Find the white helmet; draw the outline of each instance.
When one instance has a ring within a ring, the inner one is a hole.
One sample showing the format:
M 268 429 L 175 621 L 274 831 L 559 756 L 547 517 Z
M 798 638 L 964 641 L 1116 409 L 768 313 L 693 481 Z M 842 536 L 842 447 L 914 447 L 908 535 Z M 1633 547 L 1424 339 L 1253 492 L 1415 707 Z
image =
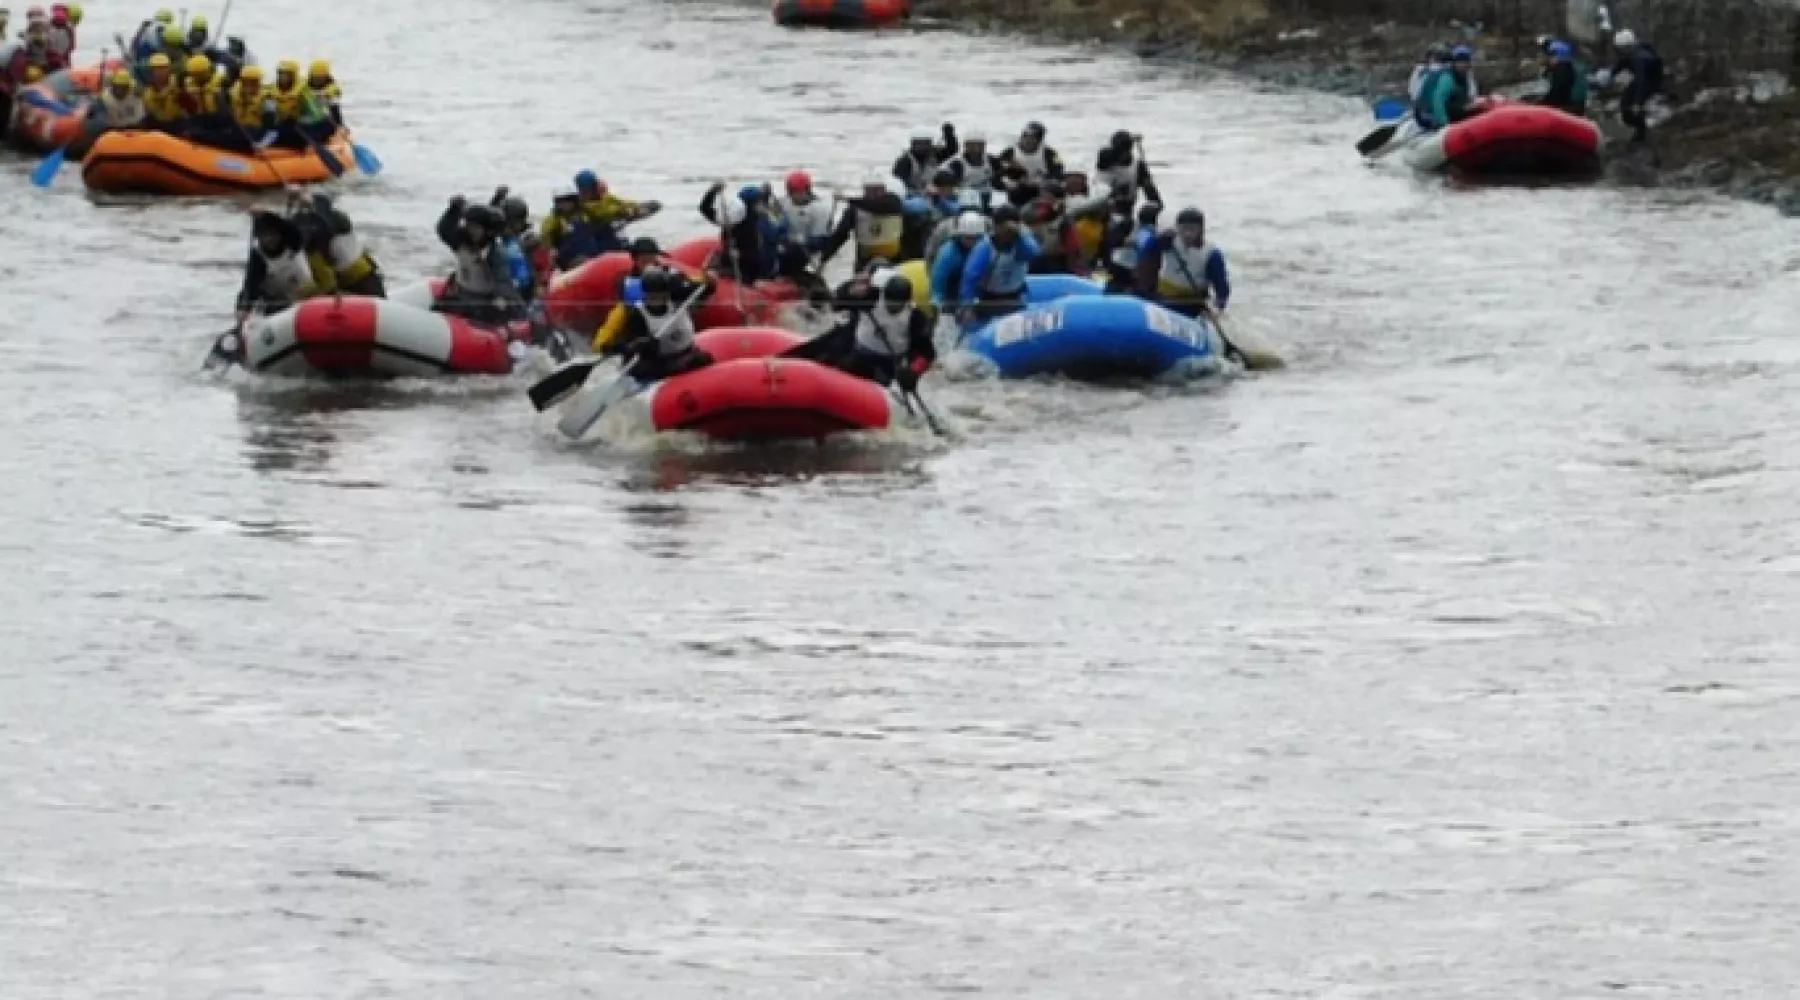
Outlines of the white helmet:
M 911 142 L 933 142 L 936 138 L 936 131 L 927 127 L 914 128 L 909 137 Z
M 1635 34 L 1629 29 L 1621 29 L 1614 35 L 1613 44 L 1615 48 L 1627 48 L 1637 45 L 1637 40 Z
M 953 227 L 953 235 L 957 237 L 972 237 L 979 238 L 987 235 L 987 219 L 978 212 L 970 211 L 962 213 L 956 220 Z
M 552 198 L 553 202 L 557 201 L 577 199 L 579 195 L 575 188 L 566 186 L 560 186 L 552 190 L 553 194 Z
M 720 214 L 721 224 L 726 228 L 734 227 L 744 222 L 748 214 L 748 210 L 743 201 L 734 195 L 723 199 Z
M 962 137 L 963 143 L 980 143 L 984 144 L 988 141 L 986 131 L 981 129 L 969 129 Z
M 877 170 L 872 170 L 864 175 L 862 182 L 863 188 L 876 188 L 887 189 L 887 174 Z
M 884 268 L 873 272 L 870 279 L 871 285 L 877 288 L 885 288 L 890 279 L 898 275 L 897 271 L 891 268 Z

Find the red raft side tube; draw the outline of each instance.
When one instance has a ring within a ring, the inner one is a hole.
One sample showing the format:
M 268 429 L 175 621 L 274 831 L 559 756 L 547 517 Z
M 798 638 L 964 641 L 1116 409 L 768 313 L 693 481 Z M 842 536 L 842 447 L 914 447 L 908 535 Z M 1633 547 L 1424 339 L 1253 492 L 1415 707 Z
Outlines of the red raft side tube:
M 591 338 L 618 300 L 623 283 L 632 263 L 628 253 L 610 253 L 586 262 L 571 271 L 560 273 L 551 282 L 545 295 L 546 318 L 557 328 L 583 338 Z M 774 322 L 782 305 L 800 299 L 800 289 L 788 280 L 763 282 L 741 290 L 733 279 L 717 278 L 717 289 L 707 302 L 695 308 L 692 315 L 697 330 L 744 325 L 766 325 Z M 702 269 L 718 245 L 717 237 L 690 241 L 677 247 L 663 258 L 664 263 L 679 269 L 695 281 L 702 278 Z
M 315 298 L 245 326 L 243 367 L 252 372 L 281 375 L 380 376 L 430 376 L 450 374 L 506 374 L 513 370 L 507 335 L 458 317 L 381 299 L 357 296 Z
M 733 326 L 757 327 L 776 324 L 782 306 L 799 300 L 802 296 L 800 288 L 789 280 L 781 279 L 760 282 L 740 288 L 734 278 L 716 277 L 718 288 L 716 293 L 694 312 L 695 328 L 701 330 Z M 720 237 L 713 235 L 687 240 L 668 251 L 667 259 L 689 268 L 711 270 L 710 266 L 721 247 Z
M 772 11 L 775 22 L 780 25 L 845 29 L 868 29 L 898 23 L 911 15 L 908 0 L 775 0 Z
M 1602 136 L 1595 122 L 1531 103 L 1496 103 L 1483 113 L 1446 129 L 1443 148 L 1448 167 L 1461 173 L 1476 176 L 1530 176 L 1563 177 L 1590 176 L 1600 172 Z
M 815 439 L 845 431 L 887 429 L 896 419 L 890 395 L 876 384 L 806 360 L 771 356 L 802 341 L 792 332 L 770 328 L 713 329 L 698 336 L 698 345 L 716 358 L 714 365 L 658 383 L 645 393 L 652 426 L 659 431 L 691 431 L 726 440 Z

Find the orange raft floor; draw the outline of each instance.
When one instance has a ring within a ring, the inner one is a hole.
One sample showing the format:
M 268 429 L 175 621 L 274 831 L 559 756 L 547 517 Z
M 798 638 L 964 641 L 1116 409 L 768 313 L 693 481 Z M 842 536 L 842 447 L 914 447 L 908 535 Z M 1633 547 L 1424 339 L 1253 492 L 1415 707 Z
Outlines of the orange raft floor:
M 90 190 L 104 193 L 191 196 L 218 196 L 324 182 L 335 177 L 313 150 L 269 149 L 250 156 L 201 145 L 162 132 L 129 130 L 105 133 L 95 140 L 83 163 L 83 181 Z M 341 130 L 324 145 L 348 174 L 356 168 L 349 133 Z

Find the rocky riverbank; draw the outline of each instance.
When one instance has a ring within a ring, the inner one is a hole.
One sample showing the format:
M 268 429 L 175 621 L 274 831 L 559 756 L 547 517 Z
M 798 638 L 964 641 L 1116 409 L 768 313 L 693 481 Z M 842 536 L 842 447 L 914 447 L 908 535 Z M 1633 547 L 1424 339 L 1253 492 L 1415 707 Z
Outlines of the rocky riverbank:
M 1406 77 L 1422 51 L 1431 43 L 1465 39 L 1481 53 L 1477 69 L 1485 90 L 1498 91 L 1535 77 L 1535 36 L 1558 31 L 1551 23 L 1525 30 L 1459 23 L 1411 24 L 1338 16 L 1310 16 L 1272 8 L 1266 0 L 917 0 L 916 14 L 978 29 L 1008 31 L 1072 42 L 1120 46 L 1146 58 L 1206 64 L 1282 84 L 1368 97 L 1403 92 Z M 1609 172 L 1618 183 L 1708 188 L 1774 205 L 1789 216 L 1800 216 L 1800 102 L 1774 74 L 1735 73 L 1717 57 L 1689 56 L 1667 41 L 1660 47 L 1670 64 L 1672 103 L 1668 117 L 1654 130 L 1651 149 L 1627 146 L 1612 103 L 1597 103 L 1595 113 L 1609 137 Z

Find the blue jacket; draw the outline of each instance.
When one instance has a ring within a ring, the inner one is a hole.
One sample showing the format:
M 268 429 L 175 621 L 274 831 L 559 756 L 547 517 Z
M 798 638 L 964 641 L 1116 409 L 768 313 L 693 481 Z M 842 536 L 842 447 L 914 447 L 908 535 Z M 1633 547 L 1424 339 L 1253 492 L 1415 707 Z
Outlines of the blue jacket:
M 981 298 L 1008 297 L 1023 294 L 1029 265 L 1041 252 L 1037 243 L 1029 233 L 1021 230 L 1013 247 L 1004 251 L 998 250 L 990 237 L 985 238 L 969 256 L 965 264 L 961 284 L 961 302 L 972 302 Z
M 515 285 L 523 296 L 529 297 L 533 288 L 533 284 L 531 268 L 519 242 L 516 238 L 508 237 L 502 241 L 507 263 Z
M 930 274 L 931 294 L 933 301 L 943 305 L 959 301 L 962 277 L 969 253 L 965 251 L 959 239 L 953 237 L 945 241 L 933 263 Z

